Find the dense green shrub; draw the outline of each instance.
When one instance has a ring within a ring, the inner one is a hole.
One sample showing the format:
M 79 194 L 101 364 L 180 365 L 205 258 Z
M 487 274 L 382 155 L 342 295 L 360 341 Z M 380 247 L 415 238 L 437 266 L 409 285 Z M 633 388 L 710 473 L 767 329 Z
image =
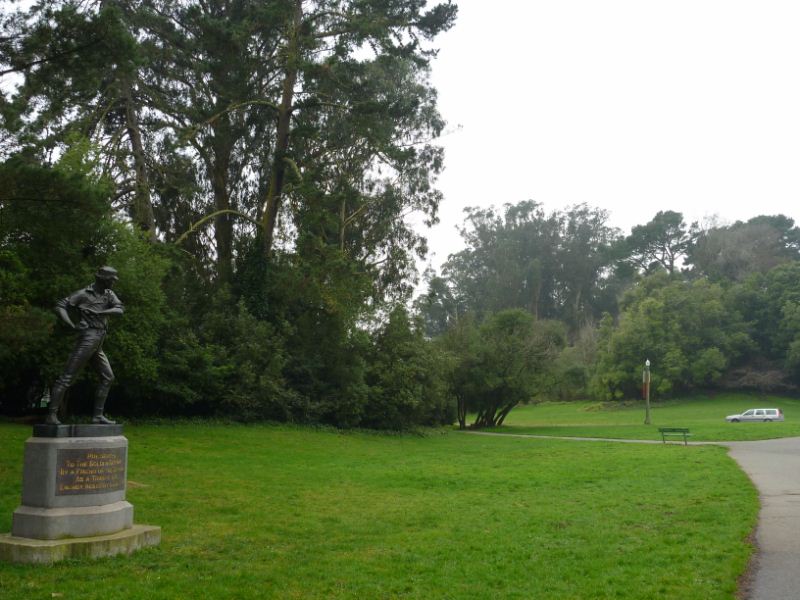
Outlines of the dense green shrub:
M 733 286 L 731 290 L 729 304 L 741 313 L 747 316 L 748 331 L 756 344 L 757 349 L 749 359 L 764 369 L 780 371 L 779 377 L 787 377 L 795 382 L 800 382 L 800 262 L 795 261 L 779 265 L 764 273 L 753 274 L 740 284 Z
M 589 386 L 597 358 L 598 330 L 591 322 L 580 329 L 571 345 L 565 346 L 557 356 L 551 369 L 547 372 L 549 376 L 546 383 L 543 387 L 541 395 L 545 398 L 569 401 L 585 398 L 589 395 Z
M 375 332 L 371 352 L 368 360 L 367 383 L 369 387 L 368 401 L 365 407 L 362 425 L 369 427 L 403 429 L 418 425 L 434 426 L 451 423 L 455 420 L 455 403 L 446 384 L 445 375 L 447 357 L 436 349 L 431 342 L 425 340 L 420 325 L 412 325 L 406 310 L 402 306 L 394 309 L 386 323 Z
M 642 370 L 646 359 L 652 363 L 652 389 L 654 394 L 663 397 L 675 392 L 714 385 L 730 365 L 752 350 L 753 343 L 738 312 L 726 305 L 724 288 L 702 279 L 690 282 L 670 277 L 662 272 L 645 279 L 628 293 L 617 326 L 607 317 L 601 324 L 597 363 L 591 385 L 592 392 L 601 399 L 617 399 L 637 395 L 641 386 Z
M 46 169 L 22 159 L 15 159 L 0 165 L 0 288 L 0 383 L 6 391 L 3 403 L 8 404 L 26 397 L 28 386 L 33 385 L 41 390 L 45 379 L 57 369 L 57 357 L 62 355 L 67 345 L 60 337 L 52 335 L 56 319 L 52 309 L 57 300 L 85 283 L 85 279 L 90 276 L 95 253 L 106 231 L 101 224 L 106 223 L 105 190 L 99 185 L 92 185 L 85 177 L 58 169 Z
M 186 317 L 178 315 L 165 333 L 159 355 L 159 378 L 147 405 L 140 407 L 139 411 L 148 414 L 176 414 L 225 416 L 242 420 L 265 419 L 284 421 L 294 420 L 297 396 L 285 387 L 282 372 L 286 359 L 281 335 L 270 325 L 253 317 L 241 301 L 237 304 L 224 289 L 213 297 L 209 310 L 200 323 L 189 323 Z
M 450 386 L 458 401 L 458 418 L 462 428 L 466 427 L 466 418 L 469 413 L 476 414 L 474 427 L 500 426 L 514 406 L 532 401 L 536 395 L 544 390 L 552 378 L 553 361 L 563 347 L 565 339 L 564 324 L 554 321 L 536 321 L 529 312 L 519 309 L 510 309 L 493 314 L 478 327 L 469 317 L 461 320 L 443 337 L 443 345 L 455 358 L 450 377 Z

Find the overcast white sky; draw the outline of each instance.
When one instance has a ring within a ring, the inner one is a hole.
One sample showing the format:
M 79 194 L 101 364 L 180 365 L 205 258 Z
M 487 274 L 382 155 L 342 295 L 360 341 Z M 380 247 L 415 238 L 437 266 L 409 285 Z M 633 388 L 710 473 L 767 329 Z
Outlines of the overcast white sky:
M 532 199 L 543 203 L 547 212 L 583 202 L 610 210 L 610 223 L 628 232 L 631 226 L 649 221 L 658 210 L 679 210 L 690 222 L 716 213 L 724 222 L 779 212 L 800 220 L 800 2 L 772 0 L 459 0 L 459 17 L 454 29 L 435 40 L 440 53 L 433 66 L 432 81 L 440 93 L 440 110 L 454 131 L 440 140 L 446 151 L 446 170 L 438 182 L 445 195 L 440 224 L 427 232 L 435 267 L 463 246 L 454 226 L 462 221 L 464 206 L 487 206 Z

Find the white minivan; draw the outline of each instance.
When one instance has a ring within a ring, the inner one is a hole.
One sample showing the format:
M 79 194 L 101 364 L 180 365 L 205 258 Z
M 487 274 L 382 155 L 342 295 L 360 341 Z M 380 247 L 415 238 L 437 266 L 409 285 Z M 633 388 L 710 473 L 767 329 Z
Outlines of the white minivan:
M 781 410 L 776 408 L 761 408 L 757 409 L 750 409 L 740 414 L 731 415 L 726 417 L 726 421 L 735 423 L 737 422 L 754 421 L 761 422 L 784 421 L 784 416 Z

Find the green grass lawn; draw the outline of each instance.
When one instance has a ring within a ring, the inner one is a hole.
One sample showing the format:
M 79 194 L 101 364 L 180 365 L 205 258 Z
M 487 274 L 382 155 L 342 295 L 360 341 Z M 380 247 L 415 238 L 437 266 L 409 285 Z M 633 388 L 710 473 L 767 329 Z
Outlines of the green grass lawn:
M 426 436 L 390 436 L 262 426 L 184 425 L 170 426 L 128 426 L 125 431 L 130 441 L 128 498 L 135 506 L 136 522 L 163 527 L 162 545 L 127 557 L 73 561 L 46 567 L 0 564 L 0 599 L 155 599 L 178 598 L 247 599 L 409 598 L 628 599 L 681 598 L 734 599 L 737 577 L 744 571 L 752 549 L 747 540 L 756 520 L 758 506 L 755 488 L 720 447 L 644 446 L 465 435 L 453 432 Z M 0 531 L 10 531 L 11 514 L 20 500 L 22 454 L 29 427 L 0 423 Z
M 502 427 L 494 430 L 508 433 L 523 433 L 541 435 L 660 440 L 659 427 L 688 427 L 691 431 L 693 441 L 722 441 L 755 440 L 800 436 L 800 399 L 773 396 L 740 394 L 718 394 L 713 396 L 698 396 L 651 404 L 651 426 L 643 425 L 645 413 L 644 402 L 627 403 L 573 402 L 560 403 L 552 402 L 518 407 L 511 411 Z M 724 416 L 759 407 L 781 408 L 785 416 L 785 422 L 761 423 L 727 423 Z

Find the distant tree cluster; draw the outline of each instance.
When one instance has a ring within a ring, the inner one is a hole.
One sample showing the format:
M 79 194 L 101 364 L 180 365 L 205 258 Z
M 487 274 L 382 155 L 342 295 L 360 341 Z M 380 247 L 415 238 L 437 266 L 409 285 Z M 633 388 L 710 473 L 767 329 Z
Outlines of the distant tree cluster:
M 447 341 L 468 328 L 485 323 L 511 309 L 523 310 L 541 326 L 554 322 L 562 325 L 566 342 L 536 366 L 536 384 L 528 389 L 527 400 L 544 397 L 565 399 L 590 396 L 608 401 L 634 397 L 640 392 L 642 364 L 649 358 L 653 365 L 652 389 L 658 398 L 692 390 L 722 387 L 793 392 L 800 383 L 798 322 L 800 287 L 800 229 L 786 216 L 760 216 L 728 225 L 687 225 L 679 212 L 660 211 L 646 224 L 633 227 L 629 236 L 607 225 L 607 213 L 583 205 L 547 214 L 538 203 L 527 201 L 497 209 L 467 209 L 462 235 L 467 248 L 449 257 L 440 274 L 427 272 L 428 288 L 415 302 L 429 336 Z M 470 405 L 480 406 L 481 393 L 469 392 Z M 479 364 L 489 367 L 488 357 Z

